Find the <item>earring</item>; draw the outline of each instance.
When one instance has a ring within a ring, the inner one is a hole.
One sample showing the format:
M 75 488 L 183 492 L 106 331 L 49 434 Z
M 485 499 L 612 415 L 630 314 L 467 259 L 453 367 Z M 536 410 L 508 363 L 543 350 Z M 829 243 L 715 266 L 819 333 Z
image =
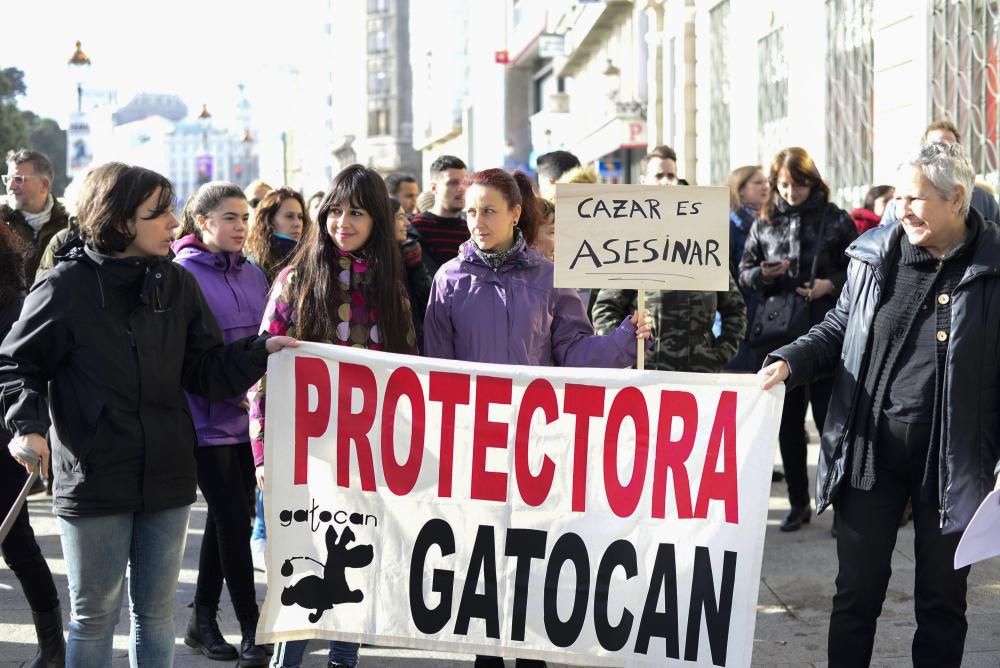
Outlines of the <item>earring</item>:
M 513 225 L 516 226 L 520 220 L 516 219 L 513 221 Z

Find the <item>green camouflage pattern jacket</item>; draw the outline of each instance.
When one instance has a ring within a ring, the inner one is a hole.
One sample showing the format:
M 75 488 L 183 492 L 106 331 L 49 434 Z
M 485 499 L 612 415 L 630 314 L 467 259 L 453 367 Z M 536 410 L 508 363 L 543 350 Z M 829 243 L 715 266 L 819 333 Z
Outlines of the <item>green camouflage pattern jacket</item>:
M 646 306 L 653 319 L 653 351 L 647 352 L 645 368 L 658 370 L 713 373 L 722 372 L 725 364 L 735 356 L 747 326 L 747 317 L 745 303 L 734 281 L 729 277 L 729 292 L 674 291 L 645 291 Z M 596 331 L 601 334 L 608 334 L 637 309 L 637 290 L 601 289 L 593 308 L 593 321 Z M 715 337 L 712 332 L 717 311 L 721 315 L 721 336 Z

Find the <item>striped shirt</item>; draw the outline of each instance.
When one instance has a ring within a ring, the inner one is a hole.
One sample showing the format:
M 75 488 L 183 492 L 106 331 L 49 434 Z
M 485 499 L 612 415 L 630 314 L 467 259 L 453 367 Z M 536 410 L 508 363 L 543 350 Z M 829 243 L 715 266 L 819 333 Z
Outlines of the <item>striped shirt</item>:
M 452 259 L 458 255 L 459 246 L 471 237 L 465 220 L 460 217 L 454 218 L 447 218 L 436 215 L 428 211 L 415 215 L 410 222 L 420 235 L 423 251 L 431 256 L 438 266 Z

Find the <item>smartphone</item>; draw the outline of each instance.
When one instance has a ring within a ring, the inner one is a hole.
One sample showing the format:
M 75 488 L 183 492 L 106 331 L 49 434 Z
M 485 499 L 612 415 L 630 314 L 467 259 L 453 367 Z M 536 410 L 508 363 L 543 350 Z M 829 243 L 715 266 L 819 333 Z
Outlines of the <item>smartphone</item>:
M 782 262 L 782 260 L 778 260 L 776 261 L 766 261 L 762 263 L 764 267 L 770 268 L 774 268 L 779 266 Z

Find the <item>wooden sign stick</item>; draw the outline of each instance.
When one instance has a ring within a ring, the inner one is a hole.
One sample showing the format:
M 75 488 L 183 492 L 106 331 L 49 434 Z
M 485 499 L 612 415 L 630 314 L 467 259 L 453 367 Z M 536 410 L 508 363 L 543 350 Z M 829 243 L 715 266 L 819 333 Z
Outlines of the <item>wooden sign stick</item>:
M 645 339 L 637 339 L 637 370 L 644 370 Z M 641 325 L 644 311 L 645 309 L 645 291 L 640 288 L 637 292 L 637 310 L 640 318 L 638 324 Z

